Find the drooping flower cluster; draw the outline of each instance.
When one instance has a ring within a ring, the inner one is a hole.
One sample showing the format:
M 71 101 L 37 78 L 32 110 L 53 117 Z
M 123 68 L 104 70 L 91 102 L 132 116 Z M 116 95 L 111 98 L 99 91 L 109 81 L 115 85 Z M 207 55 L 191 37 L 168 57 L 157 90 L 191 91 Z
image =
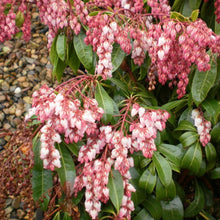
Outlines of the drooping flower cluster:
M 41 130 L 42 135 L 41 136 L 42 144 L 41 157 L 44 161 L 45 167 L 43 168 L 52 169 L 52 171 L 54 167 L 50 166 L 53 160 L 59 159 L 59 155 L 57 151 L 54 154 L 54 144 L 55 142 L 59 143 L 61 141 L 59 134 L 64 134 L 64 139 L 66 143 L 77 142 L 83 138 L 85 134 L 90 135 L 97 132 L 97 126 L 96 121 L 100 120 L 104 112 L 102 108 L 99 108 L 96 100 L 85 97 L 83 100 L 83 109 L 81 109 L 81 102 L 77 99 L 72 100 L 63 94 L 61 93 L 55 95 L 54 91 L 45 85 L 38 92 L 34 92 L 33 97 L 32 95 L 33 101 L 32 108 L 26 116 L 26 120 L 35 114 L 42 123 L 45 123 Z M 60 164 L 57 161 L 52 164 L 55 166 Z
M 84 162 L 84 167 L 77 177 L 74 187 L 76 193 L 86 186 L 86 195 L 89 195 L 85 202 L 85 206 L 91 217 L 95 219 L 100 209 L 100 205 L 99 201 L 103 201 L 93 192 L 103 188 L 102 183 L 99 183 L 99 187 L 93 184 L 96 182 L 95 178 L 99 180 L 96 172 L 92 174 L 91 173 L 94 168 L 96 161 L 108 164 L 108 171 L 103 167 L 99 175 L 100 176 L 107 178 L 111 169 L 111 166 L 114 166 L 114 170 L 118 170 L 123 178 L 124 190 L 124 194 L 120 210 L 117 217 L 120 219 L 126 218 L 127 219 L 131 219 L 131 213 L 134 209 L 134 205 L 131 199 L 131 193 L 135 191 L 134 187 L 129 182 L 131 175 L 129 169 L 134 166 L 133 158 L 129 156 L 129 152 L 132 153 L 135 151 L 142 151 L 144 156 L 148 158 L 152 157 L 153 153 L 156 149 L 154 141 L 158 130 L 161 131 L 165 128 L 165 124 L 170 115 L 166 111 L 158 110 L 147 110 L 137 104 L 134 104 L 130 112 L 133 119 L 131 122 L 130 129 L 125 136 L 122 130 L 117 130 L 111 126 L 101 126 L 98 133 L 87 136 L 87 143 L 81 147 L 78 156 L 78 160 L 82 165 Z M 100 160 L 95 159 L 100 152 L 102 156 Z M 130 104 L 126 107 L 130 109 Z M 106 197 L 105 203 L 108 199 Z M 93 195 L 93 197 L 89 196 Z
M 210 121 L 208 121 L 204 118 L 203 113 L 203 112 L 197 109 L 194 109 L 192 112 L 192 119 L 194 119 L 194 124 L 197 128 L 197 131 L 200 136 L 200 141 L 204 148 L 210 141 L 211 137 L 210 133 L 209 133 L 211 129 L 211 125 Z
M 76 177 L 74 185 L 75 193 L 76 195 L 78 191 L 79 191 L 84 187 L 86 188 L 85 199 L 85 210 L 89 213 L 92 218 L 92 219 L 96 219 L 101 209 L 101 202 L 106 203 L 109 199 L 109 190 L 107 187 L 109 177 L 109 173 L 111 170 L 111 165 L 107 159 L 106 161 L 97 159 L 96 160 L 91 162 L 85 163 L 82 174 Z

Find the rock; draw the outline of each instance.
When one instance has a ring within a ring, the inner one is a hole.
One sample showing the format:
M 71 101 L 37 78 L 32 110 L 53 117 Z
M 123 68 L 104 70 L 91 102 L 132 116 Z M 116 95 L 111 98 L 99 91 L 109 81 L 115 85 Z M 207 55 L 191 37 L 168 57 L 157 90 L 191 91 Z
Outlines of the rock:
M 18 209 L 20 205 L 21 200 L 20 196 L 19 196 L 15 198 L 12 203 L 12 207 L 15 209 Z
M 42 64 L 47 64 L 48 63 L 48 59 L 46 57 L 42 57 L 40 61 Z
M 0 146 L 3 147 L 6 143 L 7 142 L 3 139 L 5 138 L 0 138 Z
M 15 114 L 16 108 L 15 104 L 14 106 L 13 104 L 9 109 L 9 114 L 12 114 L 10 115 Z
M 32 99 L 28 96 L 27 96 L 23 98 L 24 102 L 28 103 L 26 104 L 31 104 L 32 103 Z
M 3 81 L 2 86 L 2 90 L 5 91 L 9 91 L 10 87 L 10 85 L 5 81 Z
M 23 82 L 22 85 L 25 89 L 26 88 L 30 86 L 30 83 L 28 82 Z
M 15 94 L 17 94 L 21 93 L 21 88 L 19 87 L 17 87 L 14 91 Z
M 22 123 L 22 120 L 19 118 L 14 118 L 13 121 L 15 127 Z
M 23 219 L 23 217 L 24 217 L 26 213 L 21 209 L 18 209 L 17 212 L 17 216 L 19 219 Z
M 5 114 L 6 115 L 10 114 L 9 113 L 9 109 L 8 108 L 4 108 L 3 111 Z
M 12 126 L 8 123 L 5 123 L 3 126 L 3 127 L 5 130 L 9 130 L 11 127 Z M 6 139 L 5 138 L 5 140 L 6 140 Z
M 16 109 L 15 114 L 18 118 L 19 117 L 23 114 L 23 110 L 20 109 Z
M 0 111 L 0 121 L 2 122 L 5 118 L 5 114 L 4 113 Z
M 26 76 L 21 76 L 23 77 L 19 77 L 18 80 L 17 78 L 18 82 L 25 82 L 26 80 Z
M 6 206 L 12 205 L 11 204 L 13 200 L 12 198 L 7 198 L 6 203 L 5 202 Z
M 14 92 L 16 88 L 16 86 L 10 86 L 10 92 Z
M 0 92 L 0 102 L 2 102 L 6 100 L 6 98 L 4 94 L 3 96 Z
M 5 209 L 5 213 L 6 215 L 10 214 L 13 210 L 14 209 L 10 206 Z

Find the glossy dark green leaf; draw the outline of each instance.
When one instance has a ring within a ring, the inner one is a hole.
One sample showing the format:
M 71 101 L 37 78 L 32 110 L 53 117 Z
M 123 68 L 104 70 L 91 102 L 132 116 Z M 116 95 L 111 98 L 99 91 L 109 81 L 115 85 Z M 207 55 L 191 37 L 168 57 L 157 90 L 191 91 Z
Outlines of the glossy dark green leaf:
M 133 220 L 154 220 L 154 219 L 147 210 L 143 208 L 134 218 Z
M 49 53 L 50 57 L 50 60 L 52 64 L 52 65 L 56 65 L 58 61 L 58 57 L 59 59 L 56 49 L 57 35 L 54 39 L 50 49 L 50 55 Z
M 43 168 L 43 162 L 40 158 L 40 155 L 41 143 L 39 138 L 37 134 L 33 140 L 33 144 L 34 160 L 34 169 L 41 171 Z
M 50 200 L 50 195 L 49 190 L 51 190 L 53 186 L 53 182 L 52 171 L 50 170 L 46 170 L 44 169 L 40 170 L 33 168 L 32 171 L 32 176 L 31 180 L 33 192 L 33 197 L 34 201 L 39 202 L 42 210 L 46 211 Z M 43 199 L 43 202 L 41 202 L 41 199 Z
M 196 132 L 197 131 L 194 125 L 190 122 L 186 120 L 182 120 L 182 122 L 181 120 L 178 126 L 175 130 L 176 131 L 195 131 Z
M 220 122 L 216 124 L 211 131 L 210 135 L 211 133 L 211 140 L 217 143 L 220 143 L 220 134 L 219 136 L 220 132 Z
M 184 147 L 188 147 L 195 143 L 198 139 L 199 136 L 197 132 L 193 132 L 189 131 L 191 132 L 186 132 L 182 134 L 179 138 L 180 141 L 183 146 Z
M 60 81 L 61 83 L 61 79 L 64 71 L 66 67 L 66 63 L 64 62 L 63 62 L 59 57 L 57 63 L 54 64 L 53 69 L 53 79 L 56 75 L 56 77 L 59 83 Z
M 141 176 L 139 180 L 139 185 L 142 189 L 146 189 L 145 190 L 148 194 L 152 193 L 156 184 L 156 173 L 155 175 L 151 175 L 153 174 L 147 169 L 146 169 Z
M 216 63 L 215 61 L 211 61 L 211 69 L 205 72 L 200 72 L 197 70 L 196 69 L 195 75 L 193 79 L 191 90 L 192 90 L 192 97 L 197 106 L 205 99 L 208 93 L 214 84 L 217 74 L 217 68 Z
M 61 168 L 56 168 L 56 170 L 60 179 L 61 184 L 63 188 L 65 194 L 67 198 L 70 198 L 72 196 L 73 192 L 73 188 L 76 175 L 75 166 L 73 160 L 69 151 L 68 151 L 63 143 L 59 144 L 57 142 L 56 147 L 59 150 L 61 158 L 60 157 L 61 164 Z
M 77 55 L 72 41 L 70 42 L 69 43 L 67 49 L 67 63 L 76 75 L 78 69 L 79 69 L 80 64 L 80 60 L 79 60 Z
M 197 10 L 193 10 L 191 14 L 191 17 L 190 17 L 193 22 L 198 18 L 199 13 L 199 9 L 195 9 Z
M 207 169 L 206 162 L 203 158 L 201 164 L 201 165 L 199 170 L 197 174 L 195 174 L 199 177 L 201 177 L 205 175 Z
M 74 36 L 74 41 L 73 39 L 74 45 L 74 47 L 77 55 L 80 61 L 88 71 L 93 73 L 94 72 L 93 59 L 93 51 L 91 45 L 86 45 L 84 41 L 85 37 L 86 37 L 85 33 L 81 32 L 78 35 Z
M 215 15 L 214 11 L 215 13 L 214 1 L 207 1 L 203 3 L 201 9 L 200 13 L 201 19 L 205 21 L 208 27 L 212 29 L 214 32 L 215 24 Z
M 102 118 L 102 121 L 105 123 L 107 123 L 111 121 L 113 116 L 113 101 L 112 99 L 104 89 L 101 85 L 100 83 L 97 83 L 96 91 L 95 95 L 95 99 L 96 99 L 99 105 L 99 107 L 102 107 L 105 113 L 104 114 Z
M 72 220 L 73 219 L 69 213 L 65 212 L 64 211 L 64 215 L 62 219 L 63 220 Z
M 142 204 L 146 210 L 148 210 L 151 215 L 154 218 L 152 219 L 159 220 L 161 218 L 162 214 L 162 208 L 160 202 L 153 196 L 151 195 L 150 194 L 144 202 L 142 202 Z
M 164 186 L 158 178 L 156 186 L 156 198 L 159 200 L 172 200 L 176 195 L 176 188 L 173 180 L 171 180 L 170 184 L 168 186 L 164 187 Z
M 173 6 L 172 7 L 172 11 L 175 11 L 182 12 L 183 7 L 184 5 L 184 1 L 182 0 L 175 0 Z
M 157 149 L 158 151 L 168 158 L 168 160 L 169 160 L 175 164 L 179 167 L 180 165 L 181 160 L 182 160 L 184 153 L 183 149 L 181 145 L 174 145 L 166 144 L 162 144 L 157 147 Z
M 188 108 L 185 110 L 184 110 L 179 119 L 178 124 L 183 120 L 186 120 L 192 123 L 193 125 L 194 123 L 194 121 L 191 116 L 192 116 L 192 108 L 190 108 L 192 107 Z
M 66 55 L 66 36 L 64 35 L 58 35 L 56 43 L 56 50 L 59 58 L 63 61 L 65 61 Z
M 163 220 L 182 220 L 184 216 L 184 212 L 183 205 L 181 200 L 177 195 L 173 200 L 169 201 L 161 201 L 162 209 L 162 216 Z
M 111 171 L 109 175 L 109 181 L 107 187 L 108 185 L 109 191 L 109 195 L 110 199 L 117 211 L 118 212 L 120 208 L 124 192 L 123 184 L 123 180 L 121 175 L 118 171 L 114 170 Z
M 216 164 L 217 153 L 215 147 L 209 142 L 205 147 L 205 153 L 207 161 L 207 164 L 206 171 L 208 171 L 214 168 Z
M 152 158 L 155 164 L 158 176 L 159 176 L 161 182 L 164 186 L 168 186 L 171 183 L 172 179 L 172 171 L 170 166 L 167 160 L 162 156 L 161 156 L 159 152 L 155 151 Z
M 169 111 L 173 109 L 182 104 L 187 104 L 187 100 L 183 99 L 179 99 L 181 100 L 172 101 L 167 103 L 162 106 L 161 107 L 161 108 L 166 110 Z
M 81 146 L 85 143 L 81 142 L 76 142 L 78 143 L 72 142 L 74 143 L 67 144 L 65 143 L 66 146 L 71 153 L 73 153 L 73 155 L 78 156 L 78 154 L 80 147 Z
M 213 99 L 206 99 L 203 103 L 202 101 L 202 106 L 206 111 L 206 113 L 210 116 L 211 120 L 211 122 L 215 125 L 218 121 L 218 119 L 220 115 L 220 104 L 217 100 Z
M 220 167 L 218 167 L 214 169 L 210 172 L 210 178 L 213 179 L 220 179 Z
M 124 95 L 128 95 L 129 94 L 129 90 L 127 84 L 126 84 L 120 80 L 119 80 L 115 78 L 109 78 L 110 81 L 114 84 L 121 90 L 123 91 Z
M 113 47 L 112 56 L 111 61 L 112 59 L 112 65 L 113 67 L 112 72 L 116 71 L 118 69 L 122 62 L 125 56 L 125 53 L 121 48 L 119 44 L 114 44 Z
M 192 10 L 199 9 L 199 8 L 201 4 L 202 0 L 189 0 L 189 3 Z
M 140 66 L 140 70 L 139 75 L 140 75 L 138 79 L 139 80 L 141 80 L 146 79 L 147 73 L 148 75 L 148 70 L 151 63 L 151 60 L 149 56 L 147 55 L 145 59 L 143 64 Z
M 205 201 L 204 193 L 201 186 L 199 185 L 197 181 L 196 180 L 195 191 L 195 195 L 194 199 L 185 210 L 184 215 L 184 217 L 193 217 L 197 215 L 204 207 Z
M 199 172 L 201 166 L 202 160 L 202 153 L 201 146 L 198 140 L 196 143 L 195 143 L 191 146 L 189 148 L 186 152 L 181 162 L 181 166 L 182 168 L 186 168 L 191 171 L 195 174 Z

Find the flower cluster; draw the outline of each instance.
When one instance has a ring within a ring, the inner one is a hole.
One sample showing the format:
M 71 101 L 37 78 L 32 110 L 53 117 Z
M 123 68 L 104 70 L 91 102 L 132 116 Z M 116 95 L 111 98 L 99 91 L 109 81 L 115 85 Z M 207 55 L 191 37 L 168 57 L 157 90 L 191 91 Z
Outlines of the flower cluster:
M 33 115 L 37 115 L 39 120 L 43 123 L 45 123 L 44 127 L 41 130 L 41 138 L 42 144 L 41 157 L 44 161 L 44 168 L 51 169 L 53 170 L 54 168 L 51 163 L 58 168 L 60 165 L 58 161 L 59 159 L 59 155 L 57 151 L 55 151 L 54 144 L 56 141 L 57 143 L 61 142 L 59 134 L 64 134 L 64 139 L 66 143 L 77 142 L 83 138 L 85 134 L 90 135 L 97 132 L 97 126 L 96 121 L 100 120 L 104 112 L 102 108 L 99 108 L 96 100 L 85 97 L 83 100 L 83 109 L 80 109 L 81 103 L 78 99 L 71 100 L 64 94 L 60 93 L 56 96 L 53 90 L 45 85 L 38 92 L 34 92 L 32 97 L 33 101 L 32 108 L 26 116 L 26 120 Z
M 109 172 L 111 171 L 111 165 L 108 160 L 105 161 L 97 159 L 97 160 L 87 163 L 85 163 L 85 165 L 83 169 L 83 175 L 80 175 L 76 177 L 74 185 L 75 193 L 76 195 L 78 191 L 79 191 L 84 187 L 86 188 L 85 199 L 85 210 L 89 213 L 92 218 L 92 219 L 96 219 L 101 209 L 101 202 L 102 202 L 106 203 L 109 199 L 109 189 L 107 188 Z
M 195 108 L 192 112 L 192 119 L 194 119 L 194 124 L 197 128 L 197 131 L 200 136 L 200 140 L 201 144 L 205 147 L 209 141 L 210 141 L 211 137 L 210 133 L 209 133 L 211 129 L 211 125 L 210 121 L 205 120 L 205 119 L 202 112 L 200 110 L 196 109 Z

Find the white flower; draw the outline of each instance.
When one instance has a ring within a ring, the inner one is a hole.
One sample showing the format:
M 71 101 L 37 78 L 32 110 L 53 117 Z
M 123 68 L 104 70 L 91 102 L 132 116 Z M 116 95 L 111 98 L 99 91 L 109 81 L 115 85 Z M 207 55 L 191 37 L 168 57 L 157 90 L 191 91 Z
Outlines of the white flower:
M 166 39 L 164 37 L 160 37 L 158 41 L 158 46 L 161 46 L 165 44 L 166 43 Z
M 163 60 L 164 58 L 164 51 L 163 50 L 159 50 L 158 52 L 158 56 L 160 60 Z
M 55 167 L 60 168 L 61 167 L 61 163 L 59 159 L 54 159 L 52 162 L 52 163 Z
M 94 119 L 90 110 L 85 110 L 82 116 L 82 118 L 83 120 L 88 122 L 93 123 L 95 122 L 95 119 Z

